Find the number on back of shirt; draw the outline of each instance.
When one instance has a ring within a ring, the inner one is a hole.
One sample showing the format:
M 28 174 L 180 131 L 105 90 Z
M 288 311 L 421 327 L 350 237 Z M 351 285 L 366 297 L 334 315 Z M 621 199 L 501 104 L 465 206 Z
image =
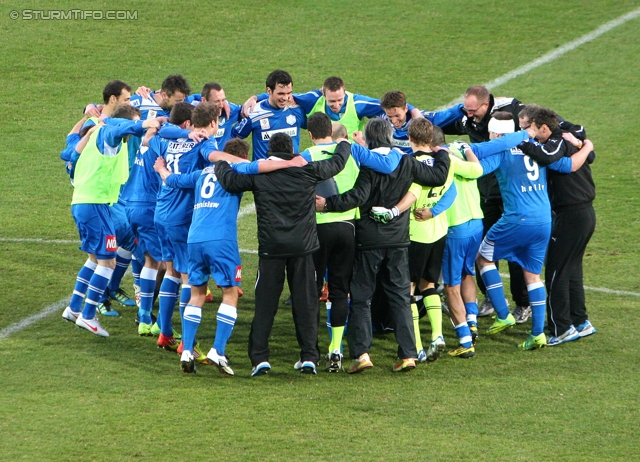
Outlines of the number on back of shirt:
M 214 193 L 215 188 L 215 184 L 217 180 L 215 173 L 209 173 L 205 178 L 200 192 L 200 196 L 205 199 L 211 198 Z
M 179 174 L 181 173 L 179 169 L 179 161 L 183 154 L 167 154 L 166 159 L 167 169 L 171 171 L 171 172 L 175 174 Z
M 528 171 L 527 176 L 531 181 L 536 181 L 539 177 L 539 167 L 537 163 L 528 156 L 523 156 L 525 166 Z

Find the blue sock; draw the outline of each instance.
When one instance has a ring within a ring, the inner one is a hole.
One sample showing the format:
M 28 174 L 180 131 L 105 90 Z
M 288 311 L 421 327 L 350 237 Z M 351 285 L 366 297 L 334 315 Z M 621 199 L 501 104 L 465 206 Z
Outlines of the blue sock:
M 123 277 L 131 261 L 132 254 L 128 250 L 118 247 L 116 254 L 116 266 L 114 270 L 113 275 L 111 279 L 108 287 L 110 291 L 115 291 L 120 288 L 120 284 Z
M 455 327 L 456 336 L 458 336 L 460 345 L 466 348 L 470 348 L 472 344 L 472 340 L 471 333 L 469 327 L 466 323 L 462 323 Z
M 93 319 L 96 314 L 96 308 L 108 285 L 110 279 L 113 273 L 113 269 L 103 266 L 97 266 L 91 278 L 89 283 L 82 315 L 84 319 Z
M 171 319 L 173 314 L 179 286 L 181 279 L 166 275 L 165 274 L 160 288 L 159 299 L 158 323 L 164 335 L 172 335 L 172 324 Z
M 141 270 L 140 281 L 140 304 L 138 314 L 141 323 L 151 324 L 151 312 L 153 305 L 154 292 L 156 285 L 156 281 L 158 270 L 146 267 Z
M 181 291 L 179 307 L 179 311 L 181 323 L 181 330 L 184 328 L 183 323 L 184 310 L 190 300 L 191 296 L 191 286 L 188 284 L 183 284 Z
M 89 259 L 88 259 L 78 273 L 72 296 L 69 306 L 73 312 L 80 312 L 82 308 L 82 304 L 91 278 L 92 277 L 97 266 L 97 263 L 93 262 Z
M 216 318 L 217 324 L 215 337 L 213 347 L 219 355 L 225 355 L 225 351 L 226 345 L 232 333 L 237 317 L 237 308 L 227 304 L 221 303 Z
M 134 284 L 139 286 L 140 284 L 140 279 L 141 273 L 143 266 L 143 262 L 138 261 L 135 257 L 136 256 L 132 256 L 131 264 L 133 279 L 134 277 Z
M 477 301 L 473 301 L 475 302 L 470 302 L 464 303 L 466 314 L 467 323 L 477 325 L 478 306 Z
M 527 287 L 532 314 L 532 327 L 531 334 L 535 336 L 543 333 L 544 329 L 546 302 L 546 293 L 544 285 L 542 282 L 537 282 L 532 284 L 527 285 Z
M 499 273 L 495 265 L 496 264 L 490 264 L 480 270 L 481 276 L 487 290 L 487 294 L 490 299 L 499 319 L 503 320 L 507 318 L 510 313 L 505 299 L 502 281 Z
M 326 326 L 328 330 L 329 338 L 330 343 L 332 339 L 332 334 L 331 313 L 331 307 L 332 305 L 330 301 L 327 301 L 326 304 L 327 317 Z
M 188 350 L 192 352 L 193 347 L 195 344 L 195 339 L 199 325 L 200 325 L 202 313 L 202 308 L 194 305 L 188 304 L 184 310 L 183 327 L 182 338 L 184 346 L 184 350 Z

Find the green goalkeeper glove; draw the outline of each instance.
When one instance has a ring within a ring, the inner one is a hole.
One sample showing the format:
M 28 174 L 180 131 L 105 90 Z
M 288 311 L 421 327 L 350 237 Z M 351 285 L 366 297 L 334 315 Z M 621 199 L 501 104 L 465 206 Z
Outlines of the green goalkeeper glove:
M 391 221 L 400 214 L 398 207 L 394 206 L 393 208 L 389 209 L 382 207 L 372 207 L 370 214 L 370 218 L 377 222 L 385 224 Z

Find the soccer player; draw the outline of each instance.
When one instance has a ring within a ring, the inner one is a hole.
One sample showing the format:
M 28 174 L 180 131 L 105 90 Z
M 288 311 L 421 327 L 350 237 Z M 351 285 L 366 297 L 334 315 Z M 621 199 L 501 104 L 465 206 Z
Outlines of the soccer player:
M 548 294 L 547 303 L 548 328 L 551 335 L 548 341 L 548 346 L 554 346 L 581 338 L 597 332 L 588 318 L 585 302 L 583 279 L 582 261 L 586 247 L 595 229 L 595 212 L 591 203 L 595 198 L 595 188 L 589 165 L 595 159 L 592 153 L 577 171 L 569 175 L 550 170 L 547 175 L 551 206 L 554 216 L 553 225 L 547 253 L 545 272 L 545 283 Z M 525 123 L 530 122 L 536 138 L 541 144 L 556 136 L 559 129 L 558 118 L 551 110 L 538 108 Z M 575 151 L 583 147 L 583 141 L 578 140 L 570 134 L 562 135 L 575 147 L 564 154 L 570 157 L 575 156 Z
M 393 137 L 394 145 L 405 153 L 410 154 L 413 152 L 409 141 L 408 130 L 409 125 L 414 119 L 407 103 L 405 94 L 400 91 L 392 91 L 386 93 L 381 100 L 380 105 L 384 112 L 382 117 L 390 122 L 394 128 L 394 135 Z M 437 112 L 431 111 L 420 111 L 422 116 L 428 120 L 435 126 L 442 127 L 450 124 L 463 116 L 462 109 L 463 105 L 458 105 L 446 110 Z
M 301 107 L 307 116 L 320 112 L 327 114 L 333 122 L 341 122 L 346 128 L 350 138 L 354 132 L 362 131 L 366 118 L 371 118 L 383 116 L 384 112 L 381 107 L 380 100 L 366 96 L 346 91 L 343 80 L 335 75 L 326 79 L 321 89 L 292 95 L 295 104 Z M 266 98 L 265 94 L 251 96 L 245 103 L 243 109 L 245 113 L 251 112 L 256 103 Z M 409 105 L 409 109 L 415 118 L 423 117 L 420 111 Z
M 113 117 L 131 119 L 112 125 L 98 125 L 87 137 L 86 145 L 82 146 L 83 140 L 75 148 L 82 153 L 76 165 L 75 186 L 72 202 L 72 212 L 79 231 L 82 243 L 80 249 L 88 253 L 89 258 L 78 274 L 72 298 L 69 305 L 62 314 L 63 318 L 97 335 L 105 337 L 109 336 L 108 332 L 101 326 L 96 317 L 96 308 L 108 284 L 116 264 L 115 257 L 117 246 L 114 228 L 110 215 L 109 204 L 117 201 L 121 185 L 126 182 L 128 175 L 127 137 L 131 135 L 141 136 L 146 128 L 160 125 L 157 121 L 139 121 L 140 115 L 138 110 L 128 105 L 124 105 L 114 112 Z M 85 293 L 86 297 L 83 311 L 79 312 Z
M 242 119 L 241 112 L 243 107 L 227 101 L 225 92 L 221 85 L 215 82 L 210 82 L 204 85 L 201 94 L 190 95 L 186 100 L 196 107 L 202 101 L 208 102 L 213 104 L 220 108 L 221 112 L 219 119 L 219 127 L 217 132 L 214 137 L 219 147 L 225 146 L 228 141 L 232 138 L 232 129 L 234 125 Z M 171 138 L 187 137 L 188 133 L 180 132 L 173 126 L 169 124 L 165 124 L 159 132 L 160 136 Z
M 266 78 L 266 86 L 268 99 L 260 102 L 248 116 L 232 128 L 232 137 L 246 138 L 252 134 L 253 150 L 253 160 L 265 159 L 269 150 L 269 141 L 271 137 L 278 133 L 288 134 L 293 140 L 294 153 L 299 150 L 300 128 L 306 128 L 306 115 L 300 107 L 290 105 L 293 85 L 292 77 L 285 70 L 275 70 Z
M 515 324 L 516 320 L 509 311 L 505 301 L 501 278 L 495 265 L 496 260 L 502 259 L 518 262 L 523 269 L 532 311 L 532 329 L 528 339 L 519 346 L 523 349 L 528 350 L 544 347 L 547 343 L 544 328 L 546 294 L 540 275 L 551 231 L 551 213 L 546 182 L 546 169 L 540 167 L 536 161 L 525 155 L 522 150 L 515 148 L 480 160 L 484 174 L 495 171 L 505 205 L 505 212 L 499 221 L 491 228 L 482 241 L 477 261 L 481 276 L 487 288 L 487 293 L 497 313 L 496 320 L 486 333 L 494 335 Z M 511 114 L 499 111 L 494 113 L 488 127 L 492 139 L 498 138 L 507 133 L 513 133 L 515 125 Z M 584 162 L 592 147 L 591 143 L 587 143 L 580 155 L 572 159 L 564 157 L 551 167 L 567 173 L 571 172 L 580 160 Z M 469 149 L 466 154 L 470 160 L 475 159 L 475 155 Z
M 360 218 L 356 223 L 356 252 L 353 275 L 350 288 L 351 304 L 347 336 L 350 357 L 354 360 L 346 372 L 357 373 L 374 366 L 369 355 L 372 342 L 372 330 L 370 305 L 376 284 L 376 277 L 379 273 L 389 302 L 390 311 L 395 321 L 395 334 L 398 345 L 398 361 L 393 368 L 394 372 L 407 371 L 415 368 L 417 354 L 411 316 L 408 256 L 408 240 L 409 218 L 407 213 L 399 214 L 397 209 L 393 215 L 401 217 L 388 224 L 380 224 L 369 216 L 374 205 L 391 208 L 395 206 L 405 194 L 414 180 L 424 184 L 445 184 L 449 167 L 449 159 L 446 151 L 439 151 L 430 164 L 420 162 L 408 156 L 403 156 L 397 168 L 388 175 L 382 175 L 365 167 L 361 169 L 354 188 L 342 194 L 325 198 L 320 196 L 316 197 L 316 209 L 321 212 L 344 211 L 359 207 Z M 365 137 L 369 148 L 391 150 L 392 146 L 393 126 L 387 121 L 376 117 L 369 121 L 365 129 Z

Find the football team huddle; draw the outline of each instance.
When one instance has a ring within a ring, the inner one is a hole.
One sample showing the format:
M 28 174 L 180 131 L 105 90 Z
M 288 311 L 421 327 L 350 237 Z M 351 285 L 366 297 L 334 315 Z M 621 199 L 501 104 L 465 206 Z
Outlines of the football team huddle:
M 485 86 L 472 86 L 465 92 L 463 102 L 441 111 L 422 111 L 408 103 L 402 91 L 389 91 L 379 99 L 348 92 L 341 77 L 328 77 L 320 89 L 294 94 L 292 76 L 277 69 L 266 78 L 266 92 L 252 96 L 242 105 L 228 102 L 221 84 L 209 82 L 195 95 L 182 75 L 169 75 L 157 91 L 115 80 L 104 86 L 102 104 L 89 104 L 69 135 L 61 155 L 73 185 L 72 212 L 87 259 L 78 272 L 72 296 L 61 317 L 101 337 L 108 337 L 97 316 L 119 316 L 111 301 L 137 308 L 138 335 L 157 338 L 157 347 L 178 353 L 182 371 L 194 374 L 197 365 L 214 365 L 225 375 L 234 376 L 225 351 L 236 321 L 242 274 L 237 225 L 240 215 L 256 210 L 258 227 L 258 270 L 255 285 L 255 311 L 247 345 L 254 377 L 271 370 L 269 340 L 286 278 L 300 352 L 294 367 L 304 374 L 316 374 L 318 366 L 329 372 L 358 373 L 372 367 L 371 352 L 373 333 L 394 333 L 398 346 L 393 372 L 411 371 L 419 363 L 436 361 L 446 350 L 442 324 L 444 315 L 450 318 L 459 342 L 446 356 L 471 359 L 476 353 L 479 316 L 496 315 L 485 336 L 493 336 L 517 324 L 531 323 L 531 334 L 518 346 L 527 351 L 574 341 L 597 332 L 587 317 L 581 267 L 585 249 L 595 229 L 595 189 L 589 165 L 595 160 L 594 148 L 583 127 L 566 121 L 550 109 L 491 94 Z M 196 339 L 205 301 L 211 301 L 209 278 L 222 290 L 213 344 L 206 354 Z M 321 303 L 325 303 L 329 343 L 324 355 L 318 345 Z M 497 261 L 508 261 L 513 310 L 509 309 Z M 134 278 L 134 300 L 119 286 L 130 265 Z M 431 338 L 423 344 L 419 321 L 427 316 Z M 240 208 L 243 191 L 252 191 L 255 207 Z M 312 146 L 300 153 L 301 129 L 307 130 Z M 180 334 L 171 324 L 176 304 L 180 312 Z M 446 142 L 445 135 L 465 135 L 470 141 Z M 343 368 L 343 338 L 352 362 Z M 478 305 L 478 290 L 485 300 Z

